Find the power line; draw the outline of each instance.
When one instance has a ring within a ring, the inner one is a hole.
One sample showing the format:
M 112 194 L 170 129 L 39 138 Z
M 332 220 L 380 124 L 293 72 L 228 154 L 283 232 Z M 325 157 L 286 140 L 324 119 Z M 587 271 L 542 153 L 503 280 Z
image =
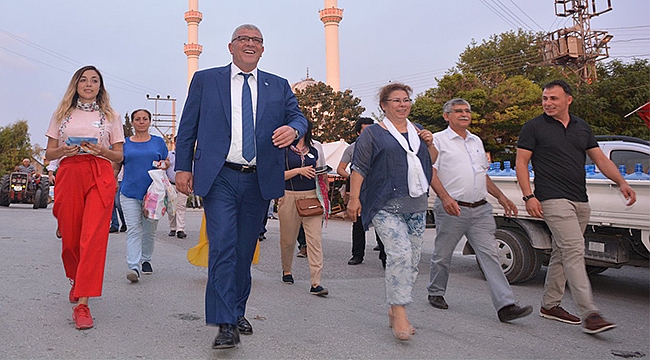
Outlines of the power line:
M 57 52 L 49 49 L 0 28 L 0 32 L 39 51 L 43 52 L 58 59 L 78 67 L 83 66 L 83 64 L 75 60 Z M 123 85 L 128 86 L 141 91 L 146 92 L 163 93 L 163 92 L 146 87 L 104 71 L 101 72 L 103 76 L 123 84 Z M 69 71 L 61 69 L 49 64 L 4 48 L 5 50 L 28 59 L 59 70 L 69 73 Z M 128 90 L 134 92 L 136 91 L 130 90 Z M 125 90 L 124 88 L 120 88 Z
M 498 11 L 490 5 L 487 1 L 483 0 L 478 0 L 487 7 L 494 13 L 503 20 L 507 23 L 512 27 L 514 28 L 518 28 L 518 26 L 505 17 Z
M 520 25 L 519 27 L 524 28 L 528 30 L 532 30 L 523 20 L 518 17 L 505 5 L 499 0 L 495 0 L 495 5 L 500 8 L 504 11 L 504 15 L 508 16 Z
M 536 25 L 540 28 L 540 30 L 544 31 L 544 29 L 532 18 L 523 10 L 512 0 L 509 1 L 516 7 L 529 19 Z

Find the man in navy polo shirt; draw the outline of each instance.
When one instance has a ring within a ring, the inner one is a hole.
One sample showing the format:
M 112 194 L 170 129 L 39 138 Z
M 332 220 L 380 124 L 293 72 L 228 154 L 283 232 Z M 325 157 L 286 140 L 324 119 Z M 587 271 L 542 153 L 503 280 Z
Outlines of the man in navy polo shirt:
M 584 257 L 584 232 L 590 217 L 590 209 L 587 196 L 584 166 L 587 154 L 603 173 L 617 184 L 630 206 L 636 201 L 635 193 L 620 174 L 616 166 L 600 149 L 589 124 L 576 116 L 569 114 L 569 107 L 573 99 L 571 89 L 562 79 L 545 84 L 542 96 L 543 114 L 529 121 L 523 126 L 519 136 L 516 163 L 516 174 L 529 215 L 544 219 L 552 234 L 552 252 L 548 267 L 540 313 L 541 317 L 576 325 L 581 323 L 584 333 L 593 334 L 614 328 L 616 325 L 603 319 L 593 301 L 590 282 L 586 272 Z M 582 320 L 560 307 L 567 281 Z M 527 165 L 531 159 L 534 172 L 535 191 L 532 192 Z

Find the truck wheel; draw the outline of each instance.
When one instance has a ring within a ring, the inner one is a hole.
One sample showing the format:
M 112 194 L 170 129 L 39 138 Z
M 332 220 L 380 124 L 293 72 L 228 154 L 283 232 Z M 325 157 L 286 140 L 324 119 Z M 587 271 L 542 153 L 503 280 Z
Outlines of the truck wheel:
M 9 175 L 4 175 L 0 181 L 0 206 L 3 206 L 8 207 L 10 204 L 9 191 L 10 193 L 9 184 L 10 186 L 9 179 Z
M 599 274 L 603 272 L 608 269 L 607 267 L 593 266 L 591 266 L 587 265 L 586 268 L 587 274 L 590 275 L 594 275 Z
M 535 252 L 530 243 L 525 235 L 517 231 L 509 229 L 496 229 L 495 236 L 497 241 L 499 258 L 500 263 L 508 281 L 512 284 L 529 279 L 533 272 L 538 271 L 542 261 L 538 261 Z
M 34 195 L 33 202 L 33 207 L 34 209 L 38 209 L 40 206 L 41 193 L 42 193 L 41 189 L 37 189 Z

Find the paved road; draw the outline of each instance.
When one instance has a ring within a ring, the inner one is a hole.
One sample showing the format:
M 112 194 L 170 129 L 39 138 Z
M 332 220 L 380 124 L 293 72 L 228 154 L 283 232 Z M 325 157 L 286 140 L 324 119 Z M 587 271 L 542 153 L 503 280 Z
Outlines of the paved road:
M 71 306 L 67 298 L 69 287 L 60 259 L 60 241 L 53 236 L 56 225 L 50 208 L 35 210 L 23 204 L 0 209 L 0 247 L 2 254 L 0 269 L 0 358 L 173 359 L 250 358 L 342 358 L 361 359 L 470 358 L 474 359 L 545 358 L 621 359 L 614 352 L 650 356 L 649 272 L 647 268 L 611 269 L 592 279 L 595 299 L 606 317 L 619 325 L 617 329 L 594 336 L 584 335 L 579 327 L 542 319 L 537 314 L 543 283 L 544 270 L 536 279 L 513 288 L 521 303 L 536 306 L 533 315 L 510 324 L 499 323 L 474 257 L 455 254 L 447 297 L 450 310 L 433 309 L 425 299 L 434 229 L 427 230 L 421 268 L 408 314 L 418 333 L 411 342 L 398 342 L 392 336 L 387 324 L 383 272 L 369 235 L 366 260 L 359 266 L 347 266 L 350 253 L 350 222 L 332 219 L 323 231 L 325 259 L 323 285 L 331 290 L 328 299 L 309 295 L 309 273 L 306 259 L 295 258 L 294 266 L 295 286 L 281 284 L 277 220 L 269 220 L 268 239 L 261 243 L 261 261 L 253 269 L 253 288 L 246 315 L 256 330 L 254 335 L 242 338 L 242 345 L 236 349 L 214 350 L 209 347 L 217 330 L 204 324 L 203 301 L 207 270 L 188 264 L 185 251 L 196 243 L 202 212 L 188 212 L 188 238 L 181 240 L 167 236 L 167 221 L 160 222 L 153 262 L 155 273 L 132 285 L 126 278 L 125 234 L 110 235 L 103 297 L 91 299 L 90 307 L 95 320 L 95 328 L 84 331 L 75 330 L 71 318 Z M 574 312 L 575 308 L 569 296 L 563 305 Z

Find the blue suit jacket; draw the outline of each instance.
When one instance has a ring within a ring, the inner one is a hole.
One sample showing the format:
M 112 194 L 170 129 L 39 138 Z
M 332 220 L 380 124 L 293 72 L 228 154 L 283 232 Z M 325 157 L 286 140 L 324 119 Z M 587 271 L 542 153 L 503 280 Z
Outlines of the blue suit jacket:
M 175 171 L 194 171 L 194 193 L 200 196 L 205 196 L 222 168 L 228 154 L 231 140 L 231 122 L 230 65 L 195 72 L 192 80 L 182 114 L 177 136 Z M 294 95 L 287 80 L 272 74 L 258 70 L 257 84 L 258 88 L 255 132 L 256 142 L 256 160 L 259 185 L 263 199 L 268 200 L 284 196 L 284 151 L 274 146 L 271 139 L 273 131 L 283 125 L 288 125 L 299 131 L 301 137 L 307 130 L 307 121 L 299 109 L 297 100 Z

